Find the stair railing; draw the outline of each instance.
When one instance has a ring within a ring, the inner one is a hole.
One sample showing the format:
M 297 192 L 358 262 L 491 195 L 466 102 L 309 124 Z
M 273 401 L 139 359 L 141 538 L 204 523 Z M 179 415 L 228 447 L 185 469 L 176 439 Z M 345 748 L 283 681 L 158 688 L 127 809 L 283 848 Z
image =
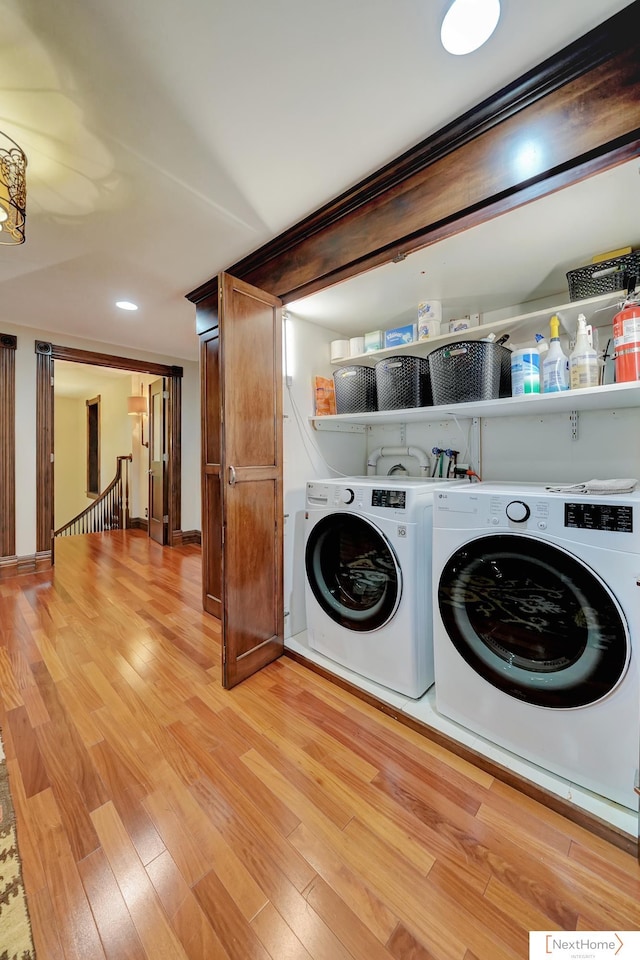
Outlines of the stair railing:
M 117 467 L 115 477 L 95 501 L 84 510 L 61 527 L 54 531 L 54 537 L 86 534 L 117 529 L 126 529 L 129 525 L 129 486 L 128 465 L 132 460 L 132 454 L 117 457 Z

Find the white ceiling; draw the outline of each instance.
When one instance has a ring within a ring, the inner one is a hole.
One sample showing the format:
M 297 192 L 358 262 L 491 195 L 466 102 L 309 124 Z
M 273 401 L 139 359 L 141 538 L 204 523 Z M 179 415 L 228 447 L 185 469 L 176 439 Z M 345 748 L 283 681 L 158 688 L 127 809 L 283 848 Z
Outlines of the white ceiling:
M 0 0 L 3 27 L 0 51 L 0 128 L 19 142 L 28 155 L 27 243 L 19 247 L 0 246 L 0 321 L 81 337 L 183 359 L 197 359 L 193 308 L 184 295 L 498 89 L 624 7 L 627 0 L 503 0 L 503 16 L 494 37 L 484 48 L 464 58 L 452 57 L 439 46 L 439 25 L 449 0 L 269 0 L 110 0 L 64 0 L 47 4 L 34 0 Z M 138 314 L 121 313 L 112 304 L 119 297 L 140 303 Z M 530 262 L 526 234 L 520 236 L 521 267 Z M 585 252 L 595 252 L 604 246 L 596 239 Z M 567 260 L 576 234 L 568 235 Z
M 125 379 L 132 380 L 132 373 L 123 370 L 105 367 L 100 367 L 69 361 L 58 360 L 55 364 L 54 390 L 56 398 L 63 397 L 77 399 L 95 396 L 118 381 Z

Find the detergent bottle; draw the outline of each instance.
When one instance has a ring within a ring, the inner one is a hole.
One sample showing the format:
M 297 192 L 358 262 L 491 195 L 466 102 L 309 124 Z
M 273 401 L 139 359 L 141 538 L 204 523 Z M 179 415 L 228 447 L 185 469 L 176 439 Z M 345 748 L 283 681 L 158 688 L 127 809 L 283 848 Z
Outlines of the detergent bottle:
M 569 361 L 562 349 L 559 334 L 559 317 L 554 314 L 550 321 L 550 329 L 551 337 L 549 349 L 544 357 L 542 365 L 543 385 L 543 392 L 547 393 L 564 391 L 569 389 Z

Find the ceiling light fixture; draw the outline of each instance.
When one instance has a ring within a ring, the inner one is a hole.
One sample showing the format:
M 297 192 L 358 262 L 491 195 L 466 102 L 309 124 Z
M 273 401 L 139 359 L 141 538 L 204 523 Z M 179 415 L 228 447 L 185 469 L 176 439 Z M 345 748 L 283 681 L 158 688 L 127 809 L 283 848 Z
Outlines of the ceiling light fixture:
M 456 55 L 465 55 L 477 49 L 488 40 L 496 28 L 500 15 L 500 0 L 454 0 L 444 18 L 441 29 L 441 41 L 445 49 L 450 53 Z
M 123 310 L 134 311 L 138 310 L 138 306 L 130 301 L 117 301 L 115 305 L 119 308 Z
M 8 136 L 0 131 L 0 244 L 22 244 L 25 240 L 26 200 L 26 170 L 27 160 L 23 150 Z

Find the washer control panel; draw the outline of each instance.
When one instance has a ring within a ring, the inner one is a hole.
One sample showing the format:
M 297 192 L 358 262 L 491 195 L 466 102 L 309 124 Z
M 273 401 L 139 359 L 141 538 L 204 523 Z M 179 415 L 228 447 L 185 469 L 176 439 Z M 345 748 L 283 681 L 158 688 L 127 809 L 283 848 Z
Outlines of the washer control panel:
M 374 507 L 379 507 L 393 509 L 406 509 L 406 491 L 390 489 L 378 489 L 374 488 L 371 493 L 372 497 L 371 504 Z

